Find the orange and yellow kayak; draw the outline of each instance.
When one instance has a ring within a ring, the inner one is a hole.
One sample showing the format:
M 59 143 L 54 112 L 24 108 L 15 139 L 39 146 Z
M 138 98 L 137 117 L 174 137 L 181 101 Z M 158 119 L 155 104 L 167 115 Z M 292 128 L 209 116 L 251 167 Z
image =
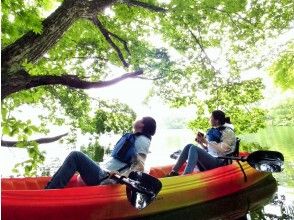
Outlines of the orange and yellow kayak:
M 66 219 L 77 220 L 115 219 L 132 218 L 145 216 L 202 203 L 221 198 L 247 189 L 262 181 L 272 174 L 258 171 L 251 167 L 245 162 L 241 164 L 247 177 L 246 181 L 242 172 L 238 164 L 234 162 L 232 164 L 203 172 L 199 172 L 184 176 L 164 177 L 171 171 L 171 166 L 154 167 L 150 171 L 150 175 L 160 178 L 162 185 L 162 189 L 155 200 L 143 210 L 137 210 L 128 202 L 124 185 L 85 186 L 81 186 L 76 175 L 73 177 L 66 188 L 62 189 L 46 190 L 43 189 L 50 177 L 20 178 L 3 178 L 1 181 L 2 188 L 1 203 L 2 212 L 1 216 L 3 220 L 62 220 Z

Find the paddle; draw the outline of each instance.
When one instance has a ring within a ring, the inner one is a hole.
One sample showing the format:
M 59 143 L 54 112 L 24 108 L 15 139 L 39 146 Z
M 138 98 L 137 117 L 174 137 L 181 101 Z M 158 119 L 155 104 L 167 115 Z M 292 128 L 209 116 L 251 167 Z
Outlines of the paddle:
M 284 158 L 283 154 L 279 152 L 275 151 L 268 151 L 261 150 L 250 153 L 248 156 L 242 157 L 229 157 L 231 156 L 225 157 L 217 157 L 221 159 L 225 159 L 238 160 L 243 162 L 247 161 L 250 166 L 258 170 L 266 172 L 280 172 L 283 170 Z
M 131 204 L 131 205 L 140 210 L 144 208 L 150 204 L 156 197 L 162 187 L 162 183 L 156 178 L 152 176 L 142 172 L 136 171 L 132 171 L 129 175 L 128 177 L 122 176 L 121 176 L 117 174 L 112 175 L 111 178 L 115 179 L 118 183 L 127 185 L 126 190 L 128 200 Z
M 280 152 L 274 151 L 268 151 L 260 150 L 251 153 L 247 156 L 237 157 L 230 156 L 220 157 L 217 158 L 223 159 L 227 159 L 240 161 L 244 162 L 247 161 L 250 166 L 258 170 L 268 172 L 281 172 L 283 169 L 284 160 L 284 156 Z M 177 158 L 181 152 L 177 151 L 170 155 L 171 158 L 176 159 L 178 159 Z

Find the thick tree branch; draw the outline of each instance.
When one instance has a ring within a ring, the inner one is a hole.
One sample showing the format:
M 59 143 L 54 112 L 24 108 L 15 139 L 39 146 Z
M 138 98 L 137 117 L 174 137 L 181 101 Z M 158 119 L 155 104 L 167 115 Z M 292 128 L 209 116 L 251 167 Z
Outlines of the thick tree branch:
M 143 70 L 138 70 L 134 72 L 126 73 L 116 78 L 110 80 L 102 81 L 91 82 L 80 79 L 77 75 L 65 75 L 57 76 L 53 75 L 31 76 L 24 70 L 21 70 L 18 74 L 13 76 L 10 80 L 8 80 L 6 84 L 2 85 L 3 91 L 2 89 L 1 98 L 3 99 L 9 95 L 16 92 L 23 90 L 46 85 L 62 85 L 67 86 L 73 88 L 81 89 L 100 88 L 109 86 L 117 83 L 128 78 L 133 78 L 143 74 Z
M 54 11 L 51 15 L 42 22 L 42 33 L 38 34 L 31 31 L 27 33 L 19 39 L 12 44 L 2 49 L 1 54 L 2 70 L 3 74 L 12 74 L 20 70 L 22 62 L 26 59 L 29 62 L 33 63 L 41 57 L 53 46 L 76 20 L 81 18 L 90 17 L 102 10 L 106 7 L 114 3 L 116 1 L 114 0 L 86 1 L 82 0 L 64 0 L 60 7 Z
M 39 144 L 44 144 L 54 142 L 58 140 L 67 135 L 68 135 L 68 133 L 64 133 L 64 134 L 52 137 L 45 138 L 41 138 L 33 140 L 26 141 L 26 142 L 24 143 L 29 144 L 33 142 L 37 142 Z M 1 146 L 4 147 L 17 147 L 17 144 L 19 143 L 23 143 L 25 142 L 13 141 L 9 141 L 1 140 Z
M 102 24 L 96 16 L 95 16 L 91 19 L 95 26 L 97 26 L 103 35 L 106 40 L 114 49 L 117 53 L 121 61 L 125 67 L 128 67 L 129 65 L 125 60 L 121 51 L 117 45 L 113 42 L 110 36 L 112 33 L 109 32 Z M 121 39 L 122 38 L 118 38 L 117 34 L 116 37 L 117 39 Z
M 133 6 L 137 6 L 148 9 L 149 10 L 157 12 L 166 12 L 167 10 L 167 9 L 153 5 L 146 3 L 138 1 L 132 0 L 124 0 L 122 1 L 128 5 Z
M 19 91 L 43 85 L 49 85 L 51 81 L 57 85 L 59 81 L 61 84 L 68 85 L 63 81 L 67 81 L 70 77 L 72 82 L 72 77 L 66 76 L 59 77 L 53 76 L 39 76 L 31 77 L 22 67 L 24 60 L 30 63 L 34 63 L 39 59 L 44 56 L 45 53 L 56 44 L 56 43 L 76 20 L 83 18 L 93 21 L 100 29 L 108 41 L 117 52 L 125 67 L 129 66 L 129 65 L 124 58 L 122 53 L 112 40 L 111 36 L 121 42 L 128 53 L 130 52 L 127 46 L 127 42 L 117 35 L 106 30 L 101 24 L 97 18 L 97 16 L 103 9 L 116 3 L 119 0 L 94 0 L 90 1 L 80 0 L 64 0 L 60 6 L 48 17 L 42 22 L 42 33 L 34 33 L 33 31 L 29 31 L 13 43 L 1 50 L 1 99 L 2 99 L 11 94 Z M 147 10 L 159 12 L 165 11 L 165 9 L 142 2 L 131 0 L 123 0 L 119 2 L 129 5 L 146 8 Z M 100 82 L 94 85 L 90 83 L 92 87 L 99 86 L 105 86 L 113 84 L 109 82 L 103 83 Z M 87 88 L 89 82 L 87 82 Z
M 113 33 L 109 31 L 108 32 L 109 34 L 117 39 L 123 44 L 125 49 L 128 53 L 130 56 L 131 54 L 127 44 L 127 41 L 126 41 L 114 33 Z

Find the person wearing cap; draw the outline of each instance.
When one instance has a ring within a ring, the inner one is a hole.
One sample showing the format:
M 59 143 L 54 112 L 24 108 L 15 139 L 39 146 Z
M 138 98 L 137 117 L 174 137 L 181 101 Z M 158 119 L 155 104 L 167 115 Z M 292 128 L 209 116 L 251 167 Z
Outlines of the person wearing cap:
M 109 174 L 118 173 L 122 175 L 127 176 L 132 171 L 144 171 L 144 165 L 149 149 L 151 141 L 151 137 L 155 134 L 156 130 L 156 121 L 151 117 L 144 117 L 141 119 L 136 121 L 133 126 L 134 133 L 135 139 L 134 144 L 135 152 L 131 160 L 130 165 L 116 158 L 112 157 L 107 161 L 105 162 L 103 167 L 99 165 L 82 152 L 78 151 L 74 151 L 69 154 L 61 166 L 46 185 L 44 189 L 53 189 L 64 188 L 75 173 L 78 172 L 81 178 L 85 185 L 93 186 L 91 185 L 109 184 L 116 183 L 109 180 Z

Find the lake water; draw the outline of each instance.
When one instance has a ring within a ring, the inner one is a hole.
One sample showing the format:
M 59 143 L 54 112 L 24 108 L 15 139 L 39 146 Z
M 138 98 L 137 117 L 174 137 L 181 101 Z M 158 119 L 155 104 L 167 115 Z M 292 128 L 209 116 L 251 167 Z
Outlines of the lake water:
M 156 216 L 148 217 L 148 219 L 176 219 L 180 218 L 187 219 L 234 219 L 243 215 L 244 219 L 294 219 L 294 127 L 274 127 L 261 130 L 256 134 L 241 135 L 241 152 L 242 150 L 242 144 L 247 141 L 259 143 L 264 149 L 280 151 L 285 156 L 285 166 L 284 171 L 273 175 L 277 181 L 270 180 L 245 192 L 238 193 L 226 198 L 195 206 L 189 207 L 183 209 L 161 214 Z M 166 130 L 158 130 L 156 135 L 153 137 L 149 155 L 146 164 L 147 167 L 169 164 L 176 162 L 168 156 L 173 152 L 184 147 L 186 144 L 194 142 L 195 135 L 189 130 L 185 129 L 170 129 Z M 53 144 L 40 147 L 47 152 L 45 166 L 50 167 L 50 171 L 53 172 L 57 169 L 67 155 L 73 149 L 68 149 L 57 144 Z M 14 163 L 23 161 L 27 158 L 25 150 L 20 149 L 15 150 L 2 148 L 0 156 L 2 176 L 10 176 L 12 167 Z M 251 152 L 260 148 L 255 146 L 247 150 Z M 236 201 L 238 205 L 236 208 Z

